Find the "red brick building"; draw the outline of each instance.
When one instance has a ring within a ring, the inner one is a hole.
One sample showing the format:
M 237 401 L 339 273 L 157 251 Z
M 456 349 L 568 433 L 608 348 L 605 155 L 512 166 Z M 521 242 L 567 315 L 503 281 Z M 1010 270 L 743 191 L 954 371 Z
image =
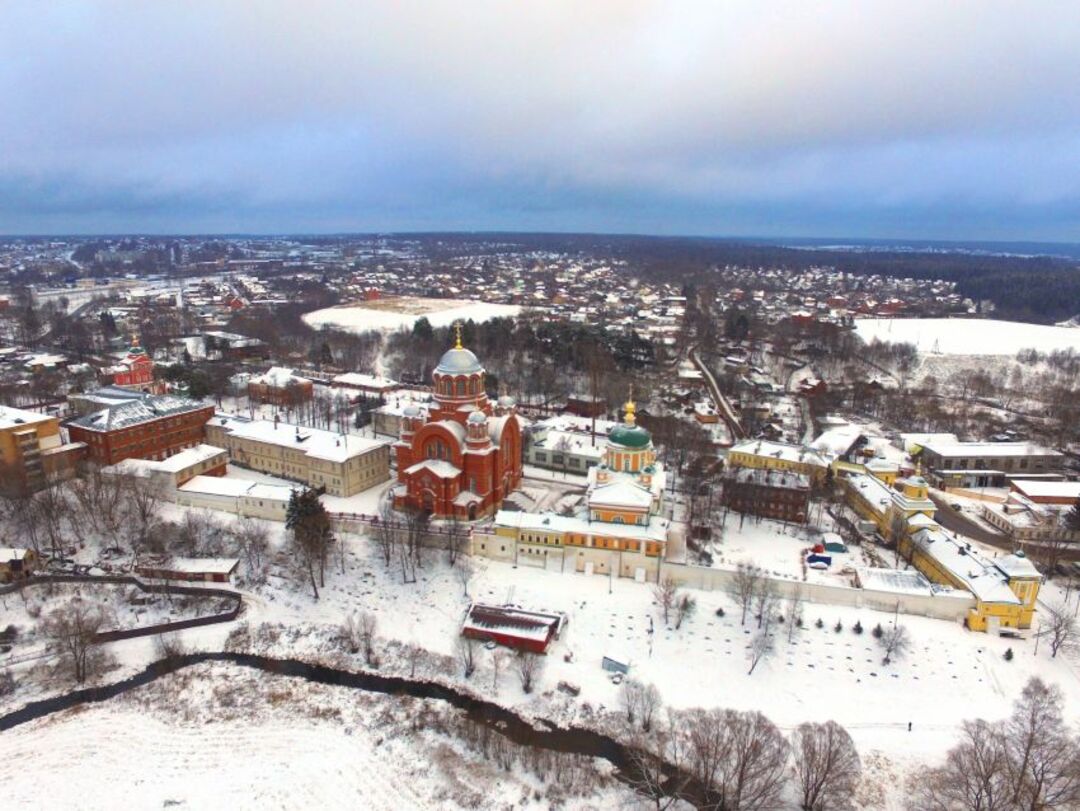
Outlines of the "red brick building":
M 103 465 L 111 465 L 128 458 L 138 458 L 163 460 L 182 450 L 195 447 L 204 441 L 206 424 L 214 414 L 214 406 L 169 395 L 158 396 L 148 395 L 139 399 L 115 404 L 73 421 L 67 425 L 70 441 L 86 443 L 88 459 Z
M 137 337 L 133 336 L 131 346 L 125 358 L 116 366 L 111 369 L 113 386 L 156 394 L 164 393 L 165 387 L 163 382 L 155 381 L 154 376 L 154 362 L 140 345 Z
M 313 382 L 306 378 L 296 376 L 291 368 L 273 367 L 267 372 L 250 380 L 247 393 L 252 401 L 271 404 L 281 407 L 292 407 L 311 400 L 313 396 Z
M 522 427 L 513 398 L 503 395 L 494 406 L 488 400 L 485 387 L 485 371 L 473 353 L 461 345 L 459 333 L 456 345 L 442 356 L 433 374 L 434 388 L 432 405 L 426 411 L 415 405 L 407 407 L 402 417 L 400 439 L 395 445 L 399 481 L 394 490 L 394 507 L 419 509 L 437 517 L 456 516 L 469 520 L 492 513 L 500 507 L 505 496 L 520 486 L 522 475 Z
M 737 512 L 794 523 L 805 523 L 808 519 L 811 484 L 807 475 L 791 471 L 742 467 L 735 467 L 730 470 L 724 479 L 721 500 L 722 505 Z

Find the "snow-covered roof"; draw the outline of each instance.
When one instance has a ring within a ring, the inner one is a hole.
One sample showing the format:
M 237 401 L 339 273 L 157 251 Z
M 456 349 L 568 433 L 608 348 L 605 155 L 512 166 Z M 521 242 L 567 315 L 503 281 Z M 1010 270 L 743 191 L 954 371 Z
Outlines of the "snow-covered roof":
M 239 560 L 235 558 L 180 558 L 173 558 L 163 565 L 150 567 L 156 569 L 165 569 L 177 572 L 196 574 L 200 573 L 219 574 L 229 574 L 238 566 Z
M 644 487 L 628 479 L 620 479 L 610 483 L 601 484 L 592 489 L 589 496 L 590 506 L 597 505 L 648 509 L 652 503 L 653 499 L 652 493 Z
M 502 607 L 474 604 L 469 609 L 463 624 L 463 630 L 483 631 L 535 641 L 546 642 L 552 634 L 557 633 L 563 622 L 562 615 L 546 614 L 526 611 L 512 607 Z
M 288 485 L 269 484 L 240 478 L 199 475 L 194 477 L 179 488 L 180 492 L 195 494 L 214 495 L 235 498 L 245 497 L 276 501 L 288 501 L 293 490 L 298 489 Z
M 25 548 L 0 548 L 0 563 L 10 563 L 14 561 L 21 561 L 26 557 L 30 550 Z
M 14 428 L 31 425 L 47 421 L 54 418 L 47 415 L 36 412 L 4 406 L 0 406 L 0 429 Z
M 462 471 L 449 461 L 438 459 L 425 459 L 411 466 L 405 470 L 405 474 L 412 475 L 423 470 L 428 470 L 438 477 L 450 479 L 458 477 Z
M 768 457 L 822 467 L 826 467 L 828 463 L 824 457 L 816 451 L 802 446 L 764 440 L 753 439 L 741 442 L 731 447 L 729 453 L 742 453 L 757 456 Z
M 495 525 L 529 531 L 547 531 L 636 540 L 645 540 L 663 543 L 667 541 L 670 522 L 666 519 L 656 516 L 651 517 L 648 525 L 606 523 L 573 516 L 564 516 L 549 512 L 539 513 L 501 510 L 496 513 L 494 521 Z
M 1029 498 L 1050 498 L 1059 499 L 1064 501 L 1080 499 L 1080 482 L 1012 479 L 1011 485 L 1017 490 Z
M 987 457 L 991 458 L 1037 456 L 1064 457 L 1060 452 L 1028 442 L 953 442 L 932 441 L 921 444 L 925 450 L 945 458 Z
M 167 417 L 199 410 L 206 407 L 205 403 L 171 395 L 146 395 L 139 399 L 116 403 L 73 421 L 71 425 L 94 431 L 112 431 Z
M 194 447 L 183 450 L 159 462 L 157 467 L 164 471 L 175 473 L 218 456 L 226 453 L 225 449 L 206 444 L 200 444 Z
M 252 383 L 264 385 L 276 388 L 284 388 L 294 383 L 298 384 L 302 383 L 311 382 L 306 378 L 300 377 L 294 374 L 294 369 L 285 367 L 271 367 L 265 374 L 250 379 Z
M 331 380 L 331 385 L 365 388 L 387 391 L 394 389 L 399 385 L 396 381 L 384 377 L 358 373 L 350 372 L 335 376 Z
M 952 538 L 941 529 L 920 529 L 914 536 L 914 540 L 920 549 L 940 566 L 959 580 L 981 601 L 1014 605 L 1019 605 L 1021 601 L 1008 585 L 1008 578 L 1003 570 L 999 568 L 997 560 L 988 560 L 968 544 Z
M 230 436 L 303 451 L 310 457 L 340 463 L 387 445 L 384 441 L 308 427 L 300 427 L 282 422 L 275 423 L 269 420 L 250 420 L 219 414 L 214 415 L 211 425 L 225 427 Z

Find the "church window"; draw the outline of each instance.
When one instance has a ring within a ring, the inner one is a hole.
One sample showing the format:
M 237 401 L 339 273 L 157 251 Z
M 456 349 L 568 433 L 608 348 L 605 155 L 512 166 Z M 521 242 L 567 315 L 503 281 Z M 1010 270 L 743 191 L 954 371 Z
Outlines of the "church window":
M 465 380 L 457 380 L 457 395 L 465 395 Z

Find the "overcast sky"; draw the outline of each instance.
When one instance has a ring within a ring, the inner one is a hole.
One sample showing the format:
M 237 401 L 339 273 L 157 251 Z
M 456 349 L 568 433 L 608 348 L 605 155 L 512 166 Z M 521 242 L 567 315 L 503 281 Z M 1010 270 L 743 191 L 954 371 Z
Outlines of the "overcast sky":
M 605 0 L 340 0 L 60 2 L 0 0 L 0 233 L 173 232 L 306 232 L 440 229 L 603 231 L 678 234 L 1080 240 L 1080 2 L 894 1 L 840 3 Z

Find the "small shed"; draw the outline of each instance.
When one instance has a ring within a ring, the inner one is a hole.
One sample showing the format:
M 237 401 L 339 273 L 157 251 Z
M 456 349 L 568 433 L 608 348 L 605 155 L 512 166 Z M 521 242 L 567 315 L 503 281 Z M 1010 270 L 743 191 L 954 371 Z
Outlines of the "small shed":
M 839 534 L 832 532 L 825 532 L 822 537 L 824 551 L 831 553 L 846 553 L 848 550 Z
M 617 658 L 606 656 L 602 656 L 602 669 L 608 672 L 622 674 L 628 674 L 630 667 L 627 661 L 621 657 Z
M 240 561 L 235 558 L 173 558 L 160 563 L 146 563 L 136 566 L 135 571 L 140 576 L 153 579 L 229 583 Z
M 493 642 L 507 647 L 538 653 L 546 653 L 551 641 L 559 636 L 566 621 L 566 615 L 528 611 L 511 606 L 504 607 L 473 603 L 468 609 L 461 631 L 462 635 L 470 638 Z
M 9 583 L 29 577 L 36 567 L 37 559 L 33 550 L 25 548 L 0 548 L 0 583 Z

